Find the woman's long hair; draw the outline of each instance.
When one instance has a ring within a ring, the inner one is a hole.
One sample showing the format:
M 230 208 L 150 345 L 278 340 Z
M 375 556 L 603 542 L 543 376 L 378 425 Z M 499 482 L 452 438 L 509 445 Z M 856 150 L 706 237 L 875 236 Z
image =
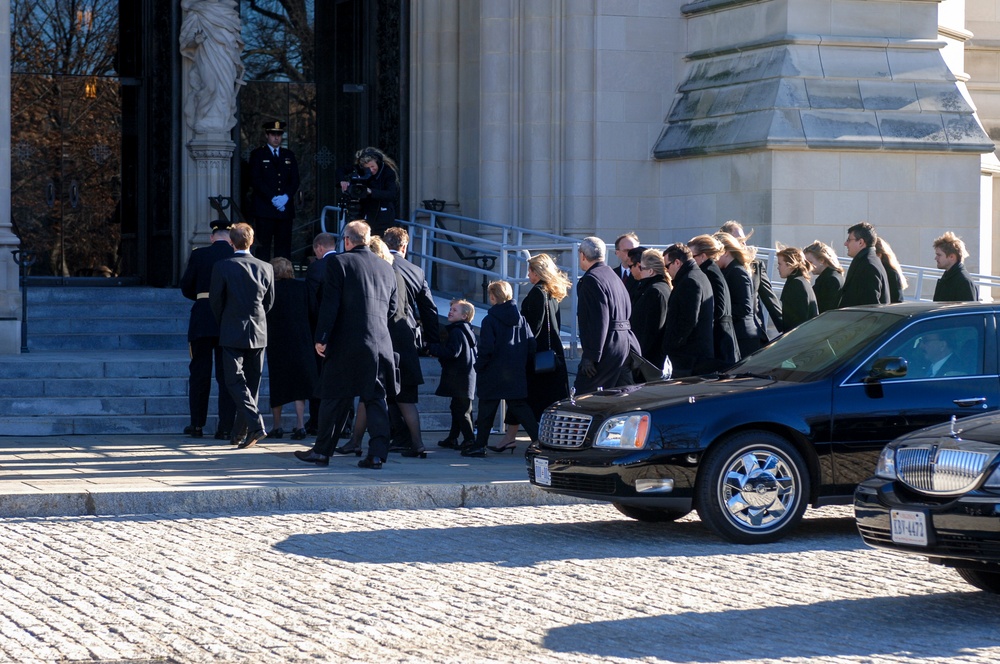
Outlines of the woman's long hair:
M 720 231 L 714 234 L 714 238 L 720 242 L 723 248 L 723 252 L 729 254 L 737 264 L 746 267 L 752 259 L 743 243 L 742 243 L 735 237 L 729 233 Z
M 840 273 L 844 273 L 844 269 L 840 264 L 839 260 L 836 254 L 830 246 L 816 239 L 815 241 L 803 249 L 803 253 L 811 254 L 822 262 L 822 263 Z
M 904 290 L 908 287 L 908 283 L 897 258 L 888 242 L 881 237 L 877 237 L 874 246 L 876 255 L 886 263 L 899 274 L 901 289 Z
M 357 152 L 356 157 L 356 163 L 363 166 L 365 164 L 373 161 L 377 163 L 380 171 L 384 166 L 388 166 L 391 170 L 397 183 L 399 182 L 398 166 L 394 161 L 378 148 L 372 147 L 367 147 Z
M 558 269 L 551 257 L 544 252 L 531 257 L 528 261 L 528 266 L 539 278 L 543 288 L 547 291 L 550 296 L 558 302 L 565 298 L 571 286 L 570 282 L 566 273 Z
M 791 272 L 791 276 L 801 276 L 808 280 L 810 279 L 811 265 L 806 259 L 804 253 L 796 247 L 783 247 L 779 245 L 776 256 L 779 260 L 783 260 L 789 265 Z

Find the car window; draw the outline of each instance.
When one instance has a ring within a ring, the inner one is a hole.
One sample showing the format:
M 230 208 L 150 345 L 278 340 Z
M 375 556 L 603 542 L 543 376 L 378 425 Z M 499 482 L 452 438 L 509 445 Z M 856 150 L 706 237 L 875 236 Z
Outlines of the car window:
M 854 359 L 857 353 L 892 326 L 898 324 L 901 319 L 900 315 L 882 311 L 833 310 L 825 313 L 793 329 L 774 342 L 735 365 L 728 373 L 751 373 L 772 376 L 776 379 L 797 382 L 806 382 L 819 379 Z
M 919 379 L 939 379 L 983 375 L 984 338 L 985 322 L 982 316 L 949 316 L 918 322 L 906 328 L 890 339 L 874 354 L 864 362 L 852 376 L 850 382 L 861 382 L 870 375 L 875 364 L 880 358 L 897 357 L 906 359 L 907 368 L 905 376 L 879 378 L 884 381 L 893 381 Z

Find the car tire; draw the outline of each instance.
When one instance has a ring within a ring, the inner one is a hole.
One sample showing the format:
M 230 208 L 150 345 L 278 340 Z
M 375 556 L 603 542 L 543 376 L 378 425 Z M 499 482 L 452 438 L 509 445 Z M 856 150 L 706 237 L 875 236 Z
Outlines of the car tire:
M 956 567 L 955 570 L 962 579 L 968 583 L 981 590 L 993 593 L 1000 593 L 1000 566 L 998 566 L 996 571 L 985 571 L 977 569 L 961 568 Z
M 792 444 L 782 437 L 771 432 L 754 430 L 739 433 L 722 440 L 706 454 L 696 489 L 696 503 L 700 518 L 714 533 L 731 542 L 745 544 L 774 542 L 782 538 L 800 521 L 808 501 L 810 477 L 802 456 Z
M 613 506 L 622 514 L 630 518 L 643 522 L 671 522 L 686 516 L 691 510 L 672 510 L 666 509 L 641 507 L 619 503 L 613 503 Z

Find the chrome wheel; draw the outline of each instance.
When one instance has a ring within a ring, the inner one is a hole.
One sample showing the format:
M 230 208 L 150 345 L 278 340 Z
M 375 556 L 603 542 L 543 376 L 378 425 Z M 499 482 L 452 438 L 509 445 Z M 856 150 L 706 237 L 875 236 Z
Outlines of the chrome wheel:
M 743 543 L 769 542 L 779 539 L 800 519 L 808 498 L 808 475 L 800 455 L 792 445 L 782 438 L 769 432 L 753 431 L 738 434 L 723 442 L 709 454 L 698 487 L 699 514 L 703 521 L 719 535 L 731 541 Z

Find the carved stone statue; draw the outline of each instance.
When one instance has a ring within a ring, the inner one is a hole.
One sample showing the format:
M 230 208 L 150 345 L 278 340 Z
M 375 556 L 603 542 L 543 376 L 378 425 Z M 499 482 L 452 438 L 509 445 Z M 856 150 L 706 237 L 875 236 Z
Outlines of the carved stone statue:
M 241 58 L 243 47 L 240 17 L 236 0 L 182 0 L 183 19 L 179 40 L 182 57 L 190 61 L 186 83 L 184 111 L 187 124 L 198 134 L 228 133 L 236 124 L 236 99 L 239 86 L 244 84 L 244 68 Z

